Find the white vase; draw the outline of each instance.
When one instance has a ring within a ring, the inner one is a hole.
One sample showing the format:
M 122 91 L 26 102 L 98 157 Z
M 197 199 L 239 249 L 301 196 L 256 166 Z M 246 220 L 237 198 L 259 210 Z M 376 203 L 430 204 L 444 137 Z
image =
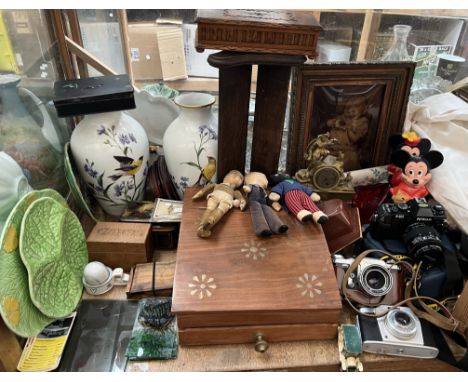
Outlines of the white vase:
M 20 199 L 27 193 L 32 190 L 21 168 L 15 160 L 5 152 L 1 151 L 0 156 L 0 226 L 6 220 L 9 214 L 18 201 Z
M 130 202 L 142 200 L 144 194 L 146 177 L 148 168 L 149 150 L 148 138 L 142 126 L 133 118 L 125 113 L 119 111 L 105 113 L 86 115 L 73 131 L 70 142 L 70 146 L 74 160 L 78 168 L 80 175 L 91 189 L 95 197 L 106 212 L 114 216 L 119 216 Z
M 175 98 L 175 103 L 179 106 L 181 113 L 168 127 L 163 138 L 163 146 L 166 163 L 180 197 L 182 198 L 185 188 L 198 185 L 203 185 L 209 182 L 216 182 L 216 165 L 218 149 L 218 133 L 217 122 L 212 112 L 211 108 L 215 101 L 214 97 L 208 94 L 200 93 L 186 93 Z

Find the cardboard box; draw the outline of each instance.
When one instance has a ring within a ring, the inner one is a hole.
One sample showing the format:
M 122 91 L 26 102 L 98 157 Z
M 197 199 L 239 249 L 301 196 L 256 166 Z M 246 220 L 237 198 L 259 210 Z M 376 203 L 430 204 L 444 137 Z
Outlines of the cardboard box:
M 207 62 L 208 56 L 219 51 L 220 50 L 206 49 L 202 52 L 197 52 L 195 45 L 196 31 L 197 27 L 196 24 L 184 24 L 183 27 L 184 43 L 184 47 L 187 71 L 188 75 L 193 76 L 205 77 L 218 78 L 219 74 L 219 70 L 213 67 Z
M 89 261 L 99 261 L 112 268 L 122 267 L 127 272 L 137 264 L 145 263 L 152 261 L 153 249 L 151 231 L 151 224 L 139 223 L 105 222 L 98 222 L 93 229 L 87 239 L 87 243 L 89 255 Z
M 153 81 L 162 79 L 167 81 L 187 78 L 184 49 L 182 26 L 178 24 L 164 23 L 152 23 L 148 24 L 130 24 L 128 29 L 129 33 L 129 42 L 133 73 L 136 80 L 149 80 Z
M 161 79 L 163 78 L 162 73 L 161 61 L 159 55 L 159 48 L 156 34 L 157 24 L 130 24 L 128 28 L 129 38 L 129 43 L 132 66 L 133 73 L 135 80 L 148 80 Z

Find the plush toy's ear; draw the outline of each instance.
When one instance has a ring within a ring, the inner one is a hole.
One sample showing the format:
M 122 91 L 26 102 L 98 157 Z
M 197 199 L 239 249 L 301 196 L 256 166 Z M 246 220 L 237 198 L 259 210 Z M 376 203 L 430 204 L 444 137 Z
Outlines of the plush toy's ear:
M 444 159 L 443 155 L 440 151 L 433 150 L 421 156 L 427 162 L 430 169 L 432 169 L 436 168 L 441 165 Z
M 423 138 L 422 138 L 420 142 L 417 146 L 420 150 L 420 156 L 422 156 L 430 151 L 431 146 L 431 142 L 429 139 Z
M 391 158 L 391 163 L 402 169 L 404 169 L 406 165 L 410 160 L 413 157 L 407 151 L 401 150 L 397 150 L 392 153 Z
M 389 137 L 389 144 L 392 149 L 395 150 L 402 144 L 404 143 L 404 139 L 401 134 L 394 134 Z

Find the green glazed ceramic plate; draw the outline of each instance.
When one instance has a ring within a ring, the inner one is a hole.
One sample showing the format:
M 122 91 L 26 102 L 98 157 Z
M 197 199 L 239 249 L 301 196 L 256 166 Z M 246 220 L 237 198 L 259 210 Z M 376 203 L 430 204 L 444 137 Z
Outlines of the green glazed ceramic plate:
M 60 318 L 70 314 L 76 307 L 80 300 L 83 288 L 82 279 L 84 268 L 88 261 L 88 255 L 86 238 L 80 222 L 73 212 L 52 198 L 44 197 L 33 202 L 27 210 L 22 221 L 19 246 L 21 258 L 28 272 L 29 288 L 31 299 L 36 307 L 44 314 L 49 317 Z
M 7 219 L 0 238 L 0 313 L 6 325 L 16 334 L 22 337 L 34 336 L 40 333 L 42 329 L 55 319 L 46 316 L 40 312 L 32 302 L 29 291 L 27 270 L 22 262 L 19 251 L 19 242 L 21 227 L 21 223 L 28 208 L 33 202 L 42 197 L 48 197 L 54 199 L 62 206 L 67 207 L 65 199 L 57 192 L 50 189 L 38 191 L 33 191 L 25 195 L 16 205 Z
M 82 192 L 82 188 L 80 187 L 79 178 L 75 175 L 74 166 L 72 160 L 69 143 L 67 142 L 64 147 L 64 167 L 65 177 L 69 186 L 71 192 L 75 200 L 78 204 L 81 209 L 83 210 L 96 222 L 102 219 L 98 219 L 102 214 L 97 209 L 96 202 L 92 203 L 91 198 L 87 192 Z M 96 205 L 96 208 L 91 207 Z

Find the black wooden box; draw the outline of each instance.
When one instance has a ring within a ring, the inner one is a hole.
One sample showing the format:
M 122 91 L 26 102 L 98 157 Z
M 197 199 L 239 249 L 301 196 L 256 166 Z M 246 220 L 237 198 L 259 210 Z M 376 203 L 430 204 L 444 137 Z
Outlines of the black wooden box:
M 128 75 L 112 75 L 71 80 L 56 81 L 54 85 L 54 103 L 59 117 L 66 117 L 78 115 L 99 113 L 131 109 L 135 109 L 134 90 Z

